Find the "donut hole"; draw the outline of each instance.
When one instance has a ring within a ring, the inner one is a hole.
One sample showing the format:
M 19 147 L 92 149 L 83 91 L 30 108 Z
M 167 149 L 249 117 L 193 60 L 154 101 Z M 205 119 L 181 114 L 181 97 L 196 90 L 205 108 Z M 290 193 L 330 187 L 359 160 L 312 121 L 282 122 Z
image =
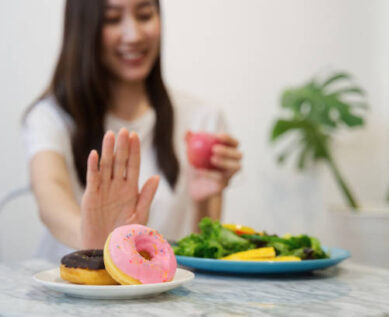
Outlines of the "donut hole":
M 138 251 L 138 253 L 145 259 L 149 261 L 149 259 L 150 261 L 152 257 L 149 252 L 145 250 Z
M 145 259 L 145 260 L 150 261 L 154 258 L 157 248 L 153 238 L 148 234 L 140 234 L 135 237 L 135 246 L 137 253 Z

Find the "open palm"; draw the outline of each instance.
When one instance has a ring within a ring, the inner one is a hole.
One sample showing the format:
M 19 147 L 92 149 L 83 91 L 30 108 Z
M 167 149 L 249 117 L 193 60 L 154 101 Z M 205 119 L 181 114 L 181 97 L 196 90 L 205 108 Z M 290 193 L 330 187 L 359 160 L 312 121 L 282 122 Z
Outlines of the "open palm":
M 115 228 L 122 225 L 134 223 L 146 224 L 148 219 L 149 211 L 152 201 L 158 186 L 159 176 L 150 177 L 139 192 L 138 184 L 140 167 L 140 142 L 138 136 L 134 133 L 129 134 L 126 129 L 122 129 L 118 135 L 115 153 L 115 136 L 113 132 L 107 132 L 104 137 L 100 162 L 98 154 L 95 150 L 91 151 L 88 161 L 86 189 L 82 199 L 81 208 L 81 235 L 82 243 L 85 248 L 102 248 L 109 233 Z

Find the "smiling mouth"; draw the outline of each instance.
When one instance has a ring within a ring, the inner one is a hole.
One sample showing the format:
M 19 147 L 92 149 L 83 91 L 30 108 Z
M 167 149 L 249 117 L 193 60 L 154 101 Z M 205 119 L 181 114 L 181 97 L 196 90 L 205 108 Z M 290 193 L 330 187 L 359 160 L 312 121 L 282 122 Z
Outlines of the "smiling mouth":
M 128 62 L 138 62 L 140 61 L 146 56 L 147 52 L 148 51 L 144 51 L 142 52 L 131 52 L 119 53 L 119 56 L 123 61 Z

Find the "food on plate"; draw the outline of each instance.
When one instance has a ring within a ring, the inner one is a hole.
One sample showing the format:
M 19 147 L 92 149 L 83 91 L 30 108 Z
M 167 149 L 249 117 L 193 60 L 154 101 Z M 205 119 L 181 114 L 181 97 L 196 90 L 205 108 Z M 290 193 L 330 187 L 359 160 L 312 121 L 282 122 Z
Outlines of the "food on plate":
M 211 164 L 212 148 L 213 146 L 221 143 L 216 137 L 216 136 L 208 133 L 202 132 L 195 133 L 191 132 L 187 132 L 185 139 L 187 144 L 187 153 L 188 159 L 191 165 L 197 168 L 208 169 L 212 169 L 216 168 Z
M 255 262 L 297 262 L 302 260 L 298 257 L 292 256 L 278 256 L 276 257 L 263 258 L 243 259 L 238 259 L 222 258 L 222 260 L 235 261 Z
M 60 275 L 63 279 L 76 284 L 95 285 L 114 285 L 118 283 L 109 275 L 105 269 L 103 257 L 103 250 L 83 250 L 79 251 L 73 252 L 64 256 L 61 260 L 60 271 Z
M 132 224 L 134 225 L 127 225 L 116 228 L 107 238 L 104 249 L 104 261 L 106 269 L 113 279 L 122 285 L 158 283 L 171 281 L 175 275 L 177 264 L 174 253 L 169 243 L 155 230 L 142 225 Z
M 312 259 L 319 259 L 328 258 L 329 256 L 321 247 L 320 241 L 316 238 L 304 234 L 295 236 L 289 235 L 282 238 L 276 235 L 270 235 L 266 232 L 244 233 L 235 233 L 238 226 L 232 227 L 231 225 L 223 226 L 217 221 L 213 221 L 206 217 L 201 220 L 199 224 L 200 231 L 199 235 L 194 233 L 187 236 L 178 241 L 174 249 L 175 255 L 205 258 L 221 259 L 234 254 L 244 254 L 244 257 L 248 257 L 256 252 L 270 252 L 268 251 L 257 251 L 263 248 L 273 248 L 275 252 L 274 256 L 269 257 L 268 261 L 294 261 Z M 239 253 L 243 251 L 251 251 L 252 253 Z M 262 261 L 264 258 L 257 258 Z
M 275 249 L 272 247 L 262 247 L 264 248 L 259 248 L 246 251 L 237 252 L 221 258 L 221 259 L 226 260 L 252 260 L 264 258 L 274 258 L 276 255 Z
M 144 284 L 166 282 L 172 280 L 176 272 L 177 264 L 173 250 L 170 245 L 156 230 L 140 225 L 128 225 L 116 228 L 108 237 L 103 250 L 83 250 L 74 252 L 64 256 L 61 260 L 60 270 L 60 274 L 63 279 L 73 283 L 89 285 Z
M 232 231 L 221 226 L 218 221 L 213 222 L 210 218 L 203 218 L 199 224 L 201 234 L 191 234 L 178 241 L 178 245 L 174 247 L 175 255 L 182 255 L 194 257 L 209 258 L 220 258 L 236 252 L 249 250 L 255 248 L 255 244 L 237 235 Z
M 254 229 L 250 227 L 241 225 L 239 224 L 223 224 L 222 226 L 230 230 L 239 235 L 246 234 L 254 234 L 256 233 Z
M 282 262 L 289 261 L 287 262 L 294 261 L 301 261 L 300 257 L 292 256 L 276 256 L 276 250 L 272 247 L 264 247 L 245 251 L 237 252 L 221 258 L 222 260 L 239 261 L 271 261 Z

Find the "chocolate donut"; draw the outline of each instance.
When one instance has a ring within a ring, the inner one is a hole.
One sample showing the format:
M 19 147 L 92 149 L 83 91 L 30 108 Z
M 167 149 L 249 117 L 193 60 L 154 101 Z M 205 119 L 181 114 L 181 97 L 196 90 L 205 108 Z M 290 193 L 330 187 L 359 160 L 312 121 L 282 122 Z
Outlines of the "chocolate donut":
M 92 249 L 88 250 L 79 250 L 64 256 L 61 260 L 61 264 L 69 268 L 80 268 L 94 270 L 105 269 L 103 257 L 103 250 L 99 249 Z
M 113 285 L 117 283 L 108 273 L 105 269 L 103 257 L 103 250 L 95 250 L 84 250 L 76 251 L 66 255 L 61 259 L 60 274 L 63 279 L 76 284 L 95 285 Z

